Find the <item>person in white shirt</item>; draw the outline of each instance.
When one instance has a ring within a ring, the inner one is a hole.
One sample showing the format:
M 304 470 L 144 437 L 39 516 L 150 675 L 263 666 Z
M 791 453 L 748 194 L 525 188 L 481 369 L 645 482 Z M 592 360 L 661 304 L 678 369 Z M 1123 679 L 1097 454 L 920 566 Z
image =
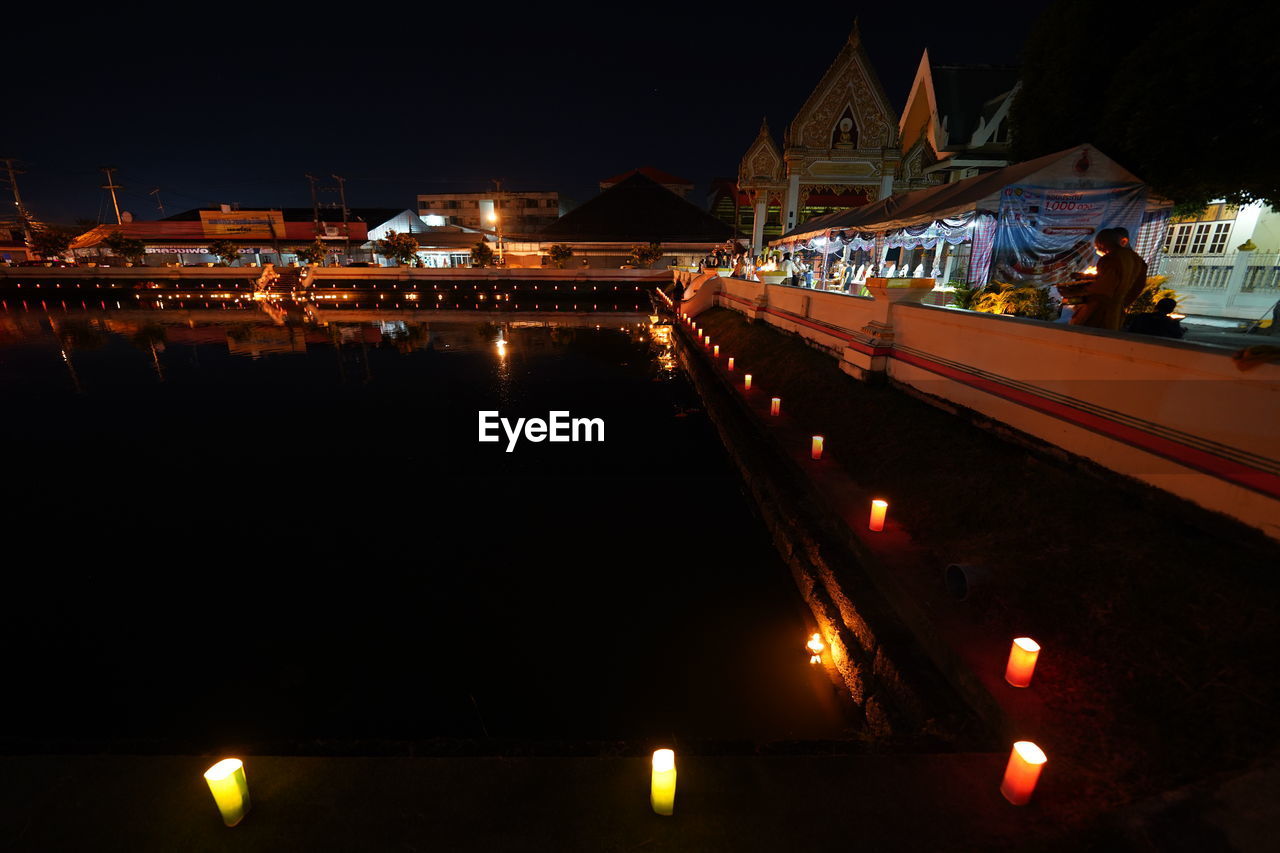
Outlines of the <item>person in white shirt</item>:
M 786 273 L 786 278 L 783 283 L 795 286 L 799 285 L 798 276 L 800 267 L 792 259 L 791 253 L 785 253 L 783 256 L 782 271 Z

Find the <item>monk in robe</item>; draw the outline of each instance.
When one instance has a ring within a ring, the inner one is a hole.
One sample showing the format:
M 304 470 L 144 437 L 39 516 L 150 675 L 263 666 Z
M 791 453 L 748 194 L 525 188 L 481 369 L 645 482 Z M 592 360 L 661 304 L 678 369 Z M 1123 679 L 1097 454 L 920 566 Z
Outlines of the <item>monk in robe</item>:
M 1104 229 L 1095 236 L 1095 249 L 1101 256 L 1097 264 L 1097 273 L 1093 280 L 1079 289 L 1077 298 L 1083 297 L 1083 303 L 1077 307 L 1069 322 L 1074 325 L 1119 331 L 1122 325 L 1126 300 L 1132 288 L 1145 283 L 1145 263 L 1137 253 L 1122 244 L 1120 236 L 1112 229 Z

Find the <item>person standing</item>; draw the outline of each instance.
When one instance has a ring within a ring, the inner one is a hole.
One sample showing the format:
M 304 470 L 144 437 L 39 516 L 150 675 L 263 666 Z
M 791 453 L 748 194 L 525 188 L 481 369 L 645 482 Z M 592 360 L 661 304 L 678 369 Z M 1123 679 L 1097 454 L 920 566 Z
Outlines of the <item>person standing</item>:
M 784 254 L 781 269 L 786 274 L 785 283 L 794 286 L 799 286 L 798 276 L 797 275 L 799 268 L 797 264 L 792 260 L 792 256 L 789 252 Z
M 1073 313 L 1070 323 L 1074 325 L 1119 331 L 1123 322 L 1125 301 L 1131 288 L 1141 275 L 1145 283 L 1145 264 L 1137 253 L 1121 245 L 1119 234 L 1113 229 L 1103 229 L 1096 235 L 1094 244 L 1097 252 L 1101 256 L 1097 264 L 1097 272 L 1092 281 L 1074 289 L 1084 300 Z
M 1137 268 L 1134 274 L 1134 278 L 1128 288 L 1123 301 L 1123 308 L 1126 313 L 1133 303 L 1139 298 L 1146 286 L 1148 267 L 1146 261 L 1131 248 L 1128 229 L 1121 227 L 1112 229 L 1116 234 L 1122 250 L 1126 252 L 1132 252 L 1136 258 Z

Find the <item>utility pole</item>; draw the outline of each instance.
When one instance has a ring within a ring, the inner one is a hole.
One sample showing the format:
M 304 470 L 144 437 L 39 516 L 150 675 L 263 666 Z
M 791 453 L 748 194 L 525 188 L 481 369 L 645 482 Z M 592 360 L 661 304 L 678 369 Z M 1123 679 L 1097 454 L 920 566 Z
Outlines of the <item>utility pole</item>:
M 496 196 L 495 203 L 498 212 L 496 217 L 497 221 L 498 252 L 499 266 L 505 265 L 504 254 L 503 227 L 503 222 L 502 203 L 503 199 L 501 187 L 502 179 L 494 179 L 496 190 Z
M 23 171 L 14 168 L 14 158 L 5 158 L 4 159 L 7 170 L 9 183 L 14 198 L 14 202 L 23 233 L 25 245 L 31 245 L 30 217 L 23 205 L 16 180 L 16 174 L 24 174 Z
M 312 200 L 313 204 L 313 218 L 315 233 L 318 240 L 321 235 L 321 230 L 316 185 L 317 178 L 307 173 L 305 177 L 309 180 Z
M 351 258 L 350 247 L 349 224 L 349 213 L 345 199 L 345 178 L 335 175 L 331 175 L 338 183 L 338 188 L 340 196 L 340 202 L 342 206 L 343 226 L 343 231 L 345 242 L 345 253 L 349 262 Z
M 160 187 L 155 187 L 148 194 L 155 196 L 157 205 L 163 219 L 165 216 L 165 209 L 159 197 Z
M 118 225 L 122 223 L 121 215 L 115 191 L 124 187 L 113 182 L 113 172 L 117 170 L 116 167 L 100 167 L 107 177 L 107 183 L 100 188 L 102 188 L 110 190 L 117 223 Z

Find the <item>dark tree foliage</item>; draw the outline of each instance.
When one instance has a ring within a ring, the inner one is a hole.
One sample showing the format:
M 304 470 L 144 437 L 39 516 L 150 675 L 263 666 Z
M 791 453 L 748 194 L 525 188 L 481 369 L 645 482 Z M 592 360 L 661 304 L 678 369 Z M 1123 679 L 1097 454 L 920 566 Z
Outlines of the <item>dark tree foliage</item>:
M 1185 209 L 1198 209 L 1218 197 L 1239 204 L 1259 199 L 1280 208 L 1280 122 L 1274 118 L 1273 101 L 1280 88 L 1280 55 L 1273 43 L 1280 19 L 1280 5 L 1269 3 L 1237 7 L 1205 0 L 1175 0 L 1154 6 L 1091 0 L 1057 0 L 1041 17 L 1025 45 L 1021 89 L 1010 113 L 1015 157 L 1026 160 L 1089 141 Z

